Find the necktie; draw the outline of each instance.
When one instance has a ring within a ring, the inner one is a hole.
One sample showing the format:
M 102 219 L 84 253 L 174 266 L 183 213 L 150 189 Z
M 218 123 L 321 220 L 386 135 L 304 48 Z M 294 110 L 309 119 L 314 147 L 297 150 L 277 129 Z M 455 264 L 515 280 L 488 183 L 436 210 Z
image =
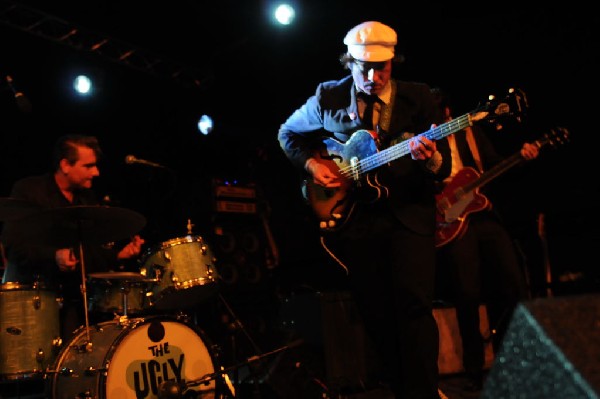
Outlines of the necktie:
M 366 105 L 365 109 L 363 113 L 363 123 L 367 129 L 373 129 L 374 125 L 373 120 L 373 114 L 375 103 L 379 103 L 381 100 L 375 95 L 368 95 L 365 93 L 360 93 L 360 98 L 364 101 Z

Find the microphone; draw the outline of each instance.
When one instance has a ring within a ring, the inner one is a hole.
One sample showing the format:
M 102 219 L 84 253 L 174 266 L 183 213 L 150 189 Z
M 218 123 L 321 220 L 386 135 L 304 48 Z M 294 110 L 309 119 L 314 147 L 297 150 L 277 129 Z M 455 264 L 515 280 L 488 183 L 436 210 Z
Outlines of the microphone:
M 10 75 L 6 75 L 6 81 L 8 86 L 13 93 L 18 107 L 24 113 L 29 113 L 32 111 L 32 107 L 31 103 L 27 97 L 21 92 L 16 90 L 15 86 L 13 84 L 13 79 Z
M 150 161 L 142 159 L 137 158 L 133 155 L 127 155 L 125 158 L 125 163 L 128 164 L 141 164 L 153 167 L 160 168 L 165 168 L 163 165 Z

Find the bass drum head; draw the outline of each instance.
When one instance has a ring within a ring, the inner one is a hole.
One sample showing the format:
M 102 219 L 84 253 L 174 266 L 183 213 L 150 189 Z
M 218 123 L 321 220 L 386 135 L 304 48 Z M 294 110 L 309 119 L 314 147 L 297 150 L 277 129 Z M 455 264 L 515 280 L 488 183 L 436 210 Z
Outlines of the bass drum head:
M 215 364 L 216 356 L 210 351 L 211 345 L 202 331 L 174 318 L 165 316 L 155 316 L 143 319 L 130 319 L 123 323 L 112 321 L 98 324 L 90 329 L 91 352 L 84 350 L 87 337 L 84 327 L 59 356 L 50 390 L 53 399 L 71 399 L 77 397 L 90 397 L 96 399 L 157 399 L 162 396 L 161 389 L 165 389 L 164 382 L 168 381 L 181 387 L 180 397 L 215 399 L 221 398 L 223 384 L 219 378 L 209 379 L 206 383 L 188 387 L 187 383 L 212 375 L 218 369 Z M 73 370 L 66 373 L 61 370 Z

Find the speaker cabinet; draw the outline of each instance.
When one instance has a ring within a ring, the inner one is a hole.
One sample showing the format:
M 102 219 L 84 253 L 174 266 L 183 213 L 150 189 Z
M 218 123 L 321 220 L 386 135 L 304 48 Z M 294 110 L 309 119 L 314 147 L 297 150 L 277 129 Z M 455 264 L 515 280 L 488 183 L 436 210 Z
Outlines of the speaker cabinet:
M 600 294 L 585 294 L 551 298 L 542 298 L 520 303 L 516 308 L 499 351 L 485 383 L 481 398 L 598 398 L 600 390 L 600 300 Z
M 462 361 L 463 348 L 456 315 L 456 309 L 453 307 L 434 308 L 433 314 L 438 326 L 440 340 L 438 362 L 439 373 L 443 375 L 465 372 Z M 485 357 L 484 368 L 489 370 L 494 359 L 494 355 L 491 340 L 485 339 L 491 336 L 486 306 L 482 304 L 479 308 L 480 324 L 480 331 L 485 341 Z

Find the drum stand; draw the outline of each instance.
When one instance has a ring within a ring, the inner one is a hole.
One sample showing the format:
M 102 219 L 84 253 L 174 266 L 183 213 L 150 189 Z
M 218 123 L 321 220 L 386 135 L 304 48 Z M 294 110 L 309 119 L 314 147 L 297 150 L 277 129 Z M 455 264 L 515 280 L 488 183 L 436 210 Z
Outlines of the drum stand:
M 128 315 L 128 295 L 131 290 L 131 288 L 129 284 L 129 281 L 125 280 L 121 285 L 119 288 L 122 297 L 123 313 L 120 317 L 127 319 Z

